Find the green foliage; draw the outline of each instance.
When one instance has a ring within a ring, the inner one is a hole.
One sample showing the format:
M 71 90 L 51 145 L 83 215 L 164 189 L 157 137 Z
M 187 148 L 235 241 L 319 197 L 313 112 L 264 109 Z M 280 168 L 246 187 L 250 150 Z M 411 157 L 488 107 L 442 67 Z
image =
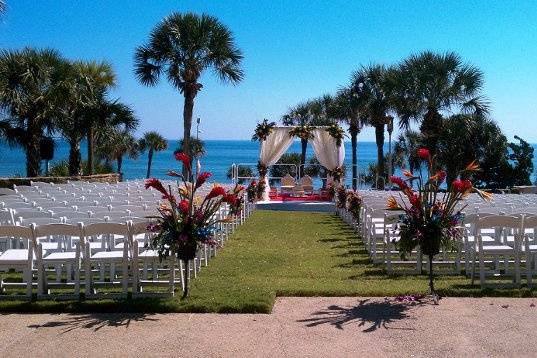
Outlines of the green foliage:
M 308 162 L 309 163 L 305 167 L 304 173 L 309 176 L 313 178 L 316 177 L 326 178 L 327 176 L 327 170 L 321 165 L 316 157 L 312 157 Z
M 531 185 L 530 177 L 533 172 L 534 168 L 533 164 L 534 150 L 528 143 L 518 136 L 513 137 L 518 140 L 519 144 L 513 143 L 509 143 L 510 152 L 508 156 L 509 160 L 514 163 L 514 167 L 512 167 L 511 185 L 516 186 Z
M 240 165 L 239 167 L 238 165 L 238 176 L 241 177 L 254 177 L 254 173 L 251 167 L 249 166 Z M 233 167 L 230 167 L 227 172 L 227 177 L 228 179 L 232 179 L 233 175 Z M 238 182 L 239 184 L 243 184 L 251 179 L 238 178 Z
M 49 171 L 49 176 L 54 177 L 69 176 L 69 164 L 67 160 L 61 160 L 61 161 L 54 163 L 51 167 Z M 113 168 L 109 163 L 103 162 L 97 162 L 94 168 L 93 174 L 108 174 L 113 172 Z M 82 164 L 83 171 L 83 175 L 89 175 L 88 169 L 88 165 L 87 161 L 83 161 Z
M 190 137 L 188 154 L 191 158 L 195 158 L 195 157 L 199 158 L 203 157 L 206 153 L 205 144 L 202 140 L 194 137 Z M 175 152 L 183 152 L 184 142 L 182 138 L 179 142 L 179 146 L 176 150 Z
M 276 164 L 294 164 L 292 165 L 275 165 L 270 167 L 270 177 L 283 177 L 288 174 L 294 177 L 297 175 L 297 169 L 301 163 L 301 158 L 300 154 L 296 153 L 285 153 L 277 162 Z

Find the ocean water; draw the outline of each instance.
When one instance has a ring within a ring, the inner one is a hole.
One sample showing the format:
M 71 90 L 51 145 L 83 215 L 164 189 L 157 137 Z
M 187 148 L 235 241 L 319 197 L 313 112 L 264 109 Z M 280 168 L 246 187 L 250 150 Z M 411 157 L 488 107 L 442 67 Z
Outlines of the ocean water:
M 228 182 L 227 173 L 232 164 L 250 165 L 256 174 L 255 166 L 258 160 L 259 150 L 259 143 L 246 140 L 205 140 L 207 154 L 201 159 L 202 170 L 212 172 L 213 176 L 210 181 L 219 182 Z M 19 175 L 25 175 L 25 159 L 24 152 L 19 148 L 10 148 L 4 143 L 0 143 L 0 177 L 9 177 Z M 165 178 L 166 171 L 172 169 L 179 170 L 180 166 L 173 156 L 173 152 L 178 146 L 178 141 L 169 141 L 168 150 L 160 152 L 154 154 L 151 173 L 153 177 Z M 136 159 L 125 158 L 123 164 L 124 179 L 145 178 L 147 163 L 147 153 L 143 153 Z M 366 172 L 369 163 L 376 162 L 376 146 L 374 142 L 358 142 L 358 157 L 359 173 Z M 51 164 L 68 157 L 69 147 L 64 140 L 56 139 L 55 158 Z M 347 167 L 347 184 L 350 185 L 351 169 L 351 143 L 345 142 L 345 163 Z M 288 152 L 300 153 L 300 141 L 295 141 L 288 150 Z M 314 157 L 313 148 L 308 144 L 307 158 Z M 84 141 L 81 146 L 83 159 L 86 158 L 86 145 Z M 388 144 L 385 144 L 385 153 L 388 153 Z M 534 164 L 537 169 L 537 161 L 534 157 Z M 535 180 L 534 174 L 531 181 Z M 533 145 L 536 149 L 537 145 Z

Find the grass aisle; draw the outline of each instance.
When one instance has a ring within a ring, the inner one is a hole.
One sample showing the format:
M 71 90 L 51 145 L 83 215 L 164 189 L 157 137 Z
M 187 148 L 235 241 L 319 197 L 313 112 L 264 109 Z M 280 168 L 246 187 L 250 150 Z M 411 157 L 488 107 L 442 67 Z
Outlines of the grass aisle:
M 32 303 L 10 302 L 0 302 L 0 311 L 95 311 L 198 312 L 270 312 L 276 296 L 392 296 L 404 294 L 427 292 L 427 276 L 387 276 L 382 265 L 372 265 L 363 245 L 354 232 L 336 216 L 326 213 L 287 212 L 277 211 L 257 211 L 228 241 L 223 249 L 210 262 L 208 267 L 203 267 L 200 275 L 192 281 L 190 297 L 186 300 L 175 299 L 112 300 L 69 302 L 40 301 Z M 483 295 L 506 296 L 532 295 L 530 291 L 513 289 L 481 291 L 477 286 L 471 286 L 468 278 L 460 276 L 444 276 L 437 279 L 437 288 L 442 295 L 453 296 L 479 296 Z

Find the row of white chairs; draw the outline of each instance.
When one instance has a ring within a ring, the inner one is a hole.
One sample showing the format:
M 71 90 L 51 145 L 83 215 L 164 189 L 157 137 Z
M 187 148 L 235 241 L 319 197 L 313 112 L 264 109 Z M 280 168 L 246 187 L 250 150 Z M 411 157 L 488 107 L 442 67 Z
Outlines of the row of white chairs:
M 505 209 L 509 208 L 515 200 L 511 196 L 496 195 L 495 205 L 490 207 L 481 206 L 477 209 L 471 203 L 480 203 L 473 197 L 459 205 L 465 210 L 464 223 L 461 227 L 461 240 L 455 243 L 455 252 L 441 252 L 434 263 L 452 266 L 452 273 L 461 274 L 464 268 L 473 281 L 478 266 L 481 286 L 485 286 L 487 277 L 511 277 L 516 286 L 521 285 L 520 274 L 522 265 L 524 263 L 528 286 L 532 286 L 532 276 L 536 274 L 537 232 L 537 212 L 532 206 L 520 207 L 514 213 Z M 418 248 L 403 260 L 397 260 L 399 253 L 395 244 L 398 240 L 397 224 L 401 212 L 386 211 L 386 201 L 389 194 L 381 192 L 367 193 L 360 193 L 364 199 L 359 220 L 344 208 L 337 209 L 339 215 L 359 232 L 373 261 L 385 264 L 388 272 L 392 272 L 393 265 L 398 264 L 413 267 L 412 273 L 420 274 L 426 261 Z M 520 203 L 535 201 L 535 195 L 517 195 Z
M 108 205 L 105 210 L 97 211 L 96 207 L 84 206 L 80 196 L 74 195 L 67 203 L 76 203 L 84 209 L 94 209 L 85 212 L 75 205 L 50 211 L 33 204 L 29 211 L 24 205 L 17 209 L 0 209 L 0 226 L 4 231 L 0 236 L 0 244 L 5 241 L 5 252 L 0 248 L 0 271 L 16 269 L 23 272 L 23 284 L 27 289 L 26 298 L 31 297 L 32 287 L 37 287 L 38 297 L 47 296 L 49 287 L 64 286 L 74 286 L 73 296 L 79 296 L 80 286 L 84 285 L 86 296 L 91 298 L 97 293 L 96 287 L 122 285 L 121 295 L 125 295 L 131 286 L 133 295 L 142 294 L 144 287 L 150 285 L 169 285 L 167 292 L 173 293 L 176 283 L 184 284 L 184 275 L 196 277 L 199 271 L 216 254 L 217 248 L 200 247 L 194 261 L 184 268 L 181 262 L 173 263 L 169 260 L 159 261 L 157 253 L 148 247 L 151 233 L 146 230 L 148 219 L 143 216 L 155 215 L 155 207 L 160 195 L 146 195 L 144 201 L 136 207 L 123 207 Z M 35 187 L 25 188 L 18 187 L 14 193 L 6 192 L 0 198 L 0 202 L 30 202 L 28 197 L 34 195 L 34 199 L 51 200 L 50 192 L 85 191 L 92 190 L 99 193 L 102 188 L 120 187 L 109 185 L 98 185 L 80 182 L 60 186 L 36 183 Z M 221 246 L 229 234 L 252 213 L 254 206 L 245 200 L 246 204 L 232 222 L 220 223 L 215 237 Z M 141 180 L 128 189 L 140 194 L 145 189 Z M 0 292 L 21 284 L 0 281 Z M 223 205 L 217 215 L 223 218 L 229 214 L 229 206 Z M 159 279 L 163 274 L 169 276 L 165 281 Z M 93 279 L 98 272 L 100 279 Z M 119 191 L 129 186 L 125 185 Z

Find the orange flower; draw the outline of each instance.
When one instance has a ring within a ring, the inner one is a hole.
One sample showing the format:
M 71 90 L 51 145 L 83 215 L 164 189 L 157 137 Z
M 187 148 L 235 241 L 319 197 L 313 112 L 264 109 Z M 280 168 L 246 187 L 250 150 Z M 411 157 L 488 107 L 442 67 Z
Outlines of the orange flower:
M 493 197 L 493 194 L 488 192 L 483 191 L 478 189 L 475 189 L 476 193 L 484 200 L 487 201 L 491 201 Z
M 408 170 L 404 170 L 403 173 L 404 176 L 408 178 L 414 178 L 414 177 L 413 173 Z
M 469 163 L 465 169 L 466 171 L 473 172 L 480 170 L 479 165 L 475 160 L 470 163 Z
M 397 210 L 402 208 L 400 206 L 397 202 L 394 196 L 390 196 L 387 201 L 387 209 L 393 210 Z

